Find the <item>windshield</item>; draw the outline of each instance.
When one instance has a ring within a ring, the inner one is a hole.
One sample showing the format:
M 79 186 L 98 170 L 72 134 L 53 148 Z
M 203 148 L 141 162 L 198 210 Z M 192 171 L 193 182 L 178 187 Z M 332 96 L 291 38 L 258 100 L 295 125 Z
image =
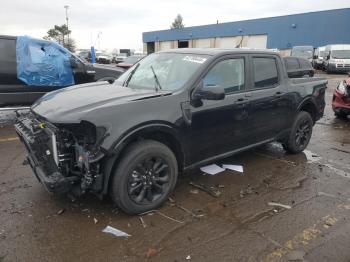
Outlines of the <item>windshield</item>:
M 312 58 L 313 54 L 313 49 L 311 48 L 295 48 L 297 49 L 292 49 L 291 55 L 293 56 L 300 57 L 308 59 Z
M 332 58 L 339 59 L 350 59 L 350 50 L 334 50 L 330 53 L 332 53 Z
M 162 90 L 166 90 L 173 91 L 182 88 L 183 86 L 196 71 L 200 68 L 203 63 L 207 60 L 208 56 L 204 55 L 192 54 L 166 53 L 156 53 L 148 56 L 127 71 L 121 76 L 118 79 L 115 83 L 119 85 L 124 85 L 130 88 L 141 89 L 151 89 L 155 90 L 159 84 Z M 159 83 L 157 83 L 156 78 L 158 79 Z
M 325 51 L 320 51 L 319 53 L 319 57 L 324 57 L 325 55 Z

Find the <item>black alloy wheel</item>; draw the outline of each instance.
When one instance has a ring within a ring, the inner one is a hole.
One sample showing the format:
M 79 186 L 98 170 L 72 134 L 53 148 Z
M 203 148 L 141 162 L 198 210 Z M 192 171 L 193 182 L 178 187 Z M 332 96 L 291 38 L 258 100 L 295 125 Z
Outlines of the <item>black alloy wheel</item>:
M 125 212 L 129 214 L 140 214 L 157 208 L 165 202 L 174 188 L 177 180 L 178 170 L 178 165 L 177 160 L 173 152 L 164 144 L 157 141 L 149 140 L 141 140 L 128 146 L 125 151 L 115 164 L 115 168 L 112 174 L 112 179 L 110 185 L 110 195 L 113 201 Z
M 170 175 L 169 165 L 166 160 L 161 157 L 148 157 L 142 160 L 135 166 L 133 171 L 129 175 L 128 188 L 128 192 L 129 196 L 135 203 L 139 204 L 143 204 L 152 203 L 161 197 L 163 193 L 168 191 L 170 186 Z

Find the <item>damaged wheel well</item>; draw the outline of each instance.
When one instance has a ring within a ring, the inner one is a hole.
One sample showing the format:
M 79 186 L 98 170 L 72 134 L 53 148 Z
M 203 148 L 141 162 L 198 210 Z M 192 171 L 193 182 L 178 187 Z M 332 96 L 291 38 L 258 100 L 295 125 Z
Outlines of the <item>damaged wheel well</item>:
M 118 163 L 119 159 L 123 156 L 125 152 L 130 145 L 138 141 L 143 140 L 153 140 L 162 143 L 168 147 L 174 153 L 177 160 L 179 173 L 183 169 L 184 165 L 184 153 L 180 143 L 176 137 L 168 132 L 151 128 L 152 129 L 141 130 L 135 133 L 129 137 L 125 139 L 122 144 L 118 147 L 115 153 L 105 161 L 104 166 L 104 177 L 105 175 L 104 183 L 102 191 L 102 196 L 108 193 L 110 183 L 113 171 Z

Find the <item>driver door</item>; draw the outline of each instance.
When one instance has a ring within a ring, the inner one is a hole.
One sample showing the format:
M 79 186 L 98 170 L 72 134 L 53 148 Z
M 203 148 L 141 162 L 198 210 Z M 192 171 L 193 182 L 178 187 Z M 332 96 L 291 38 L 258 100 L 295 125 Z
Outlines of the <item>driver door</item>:
M 220 87 L 225 89 L 225 99 L 214 101 L 202 99 L 195 107 L 193 101 L 191 106 L 192 120 L 190 128 L 187 133 L 186 137 L 190 152 L 190 157 L 189 162 L 192 164 L 227 154 L 242 147 L 250 144 L 251 137 L 250 120 L 250 108 L 249 95 L 246 91 L 249 84 L 247 74 L 248 61 L 246 56 L 227 56 L 220 59 L 213 64 L 202 79 L 203 85 L 206 89 L 210 88 L 214 89 Z

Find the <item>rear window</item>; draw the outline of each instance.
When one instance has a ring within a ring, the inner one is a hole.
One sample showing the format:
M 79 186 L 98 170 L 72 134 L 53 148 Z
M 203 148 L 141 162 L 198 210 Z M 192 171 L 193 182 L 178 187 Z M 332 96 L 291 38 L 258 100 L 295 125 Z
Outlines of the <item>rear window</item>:
M 253 57 L 254 79 L 254 88 L 266 88 L 271 87 L 279 83 L 278 75 L 278 72 L 277 68 L 276 59 L 272 57 L 271 58 L 259 57 L 255 57 L 254 59 Z
M 299 63 L 297 58 L 289 57 L 288 57 L 284 58 L 284 59 L 287 70 L 292 70 L 299 69 Z

